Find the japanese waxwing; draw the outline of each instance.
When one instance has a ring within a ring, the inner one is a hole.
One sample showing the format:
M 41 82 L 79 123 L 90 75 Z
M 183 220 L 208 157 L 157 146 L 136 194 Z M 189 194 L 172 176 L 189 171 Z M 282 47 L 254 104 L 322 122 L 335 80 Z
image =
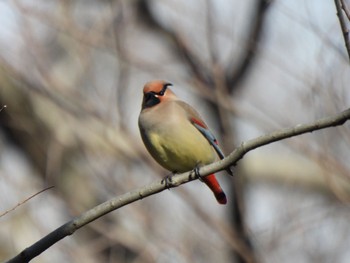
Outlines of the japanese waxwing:
M 143 97 L 142 108 L 139 116 L 138 123 L 142 139 L 148 151 L 157 162 L 166 169 L 174 173 L 180 173 L 192 170 L 204 165 L 209 164 L 217 160 L 218 157 L 225 158 L 219 147 L 216 139 L 210 131 L 205 123 L 195 109 L 177 97 L 169 87 L 173 84 L 160 80 L 155 80 L 146 83 L 143 89 Z M 202 178 L 203 182 L 212 190 L 219 204 L 227 204 L 226 195 L 220 186 L 214 174 Z

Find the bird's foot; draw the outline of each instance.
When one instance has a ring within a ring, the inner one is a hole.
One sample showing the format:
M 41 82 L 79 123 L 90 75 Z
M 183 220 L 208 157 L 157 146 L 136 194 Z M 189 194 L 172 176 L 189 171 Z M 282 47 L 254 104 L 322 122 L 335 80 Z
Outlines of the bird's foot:
M 172 178 L 175 174 L 175 172 L 174 172 L 170 174 L 165 176 L 162 180 L 161 182 L 164 183 L 167 189 L 170 189 L 170 187 L 172 184 Z
M 199 166 L 196 166 L 193 171 L 194 171 L 195 175 L 199 180 L 203 182 L 203 179 L 199 172 Z
M 233 176 L 233 172 L 231 168 L 232 167 L 228 167 L 226 170 L 229 175 L 232 176 Z

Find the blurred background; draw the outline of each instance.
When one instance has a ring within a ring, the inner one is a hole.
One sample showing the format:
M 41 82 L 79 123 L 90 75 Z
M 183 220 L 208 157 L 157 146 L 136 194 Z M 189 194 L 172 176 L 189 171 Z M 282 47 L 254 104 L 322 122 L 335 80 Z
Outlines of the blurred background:
M 242 142 L 277 129 L 313 121 L 318 118 L 335 114 L 349 107 L 350 97 L 349 89 L 350 77 L 348 57 L 333 1 L 255 0 L 242 1 L 108 0 L 44 1 L 0 1 L 0 107 L 7 105 L 0 113 L 0 260 L 7 260 L 69 220 L 106 200 L 157 180 L 169 174 L 150 158 L 140 139 L 137 123 L 144 83 L 153 79 L 164 79 L 174 84 L 175 93 L 199 111 L 218 138 L 225 152 L 229 153 Z M 235 176 L 231 178 L 220 172 L 218 178 L 228 195 L 228 205 L 220 206 L 205 185 L 197 181 L 155 195 L 122 208 L 86 226 L 53 246 L 32 262 L 315 262 L 349 262 L 350 258 L 350 163 L 350 142 L 349 123 L 341 127 L 331 128 L 275 143 L 250 152 L 233 169 Z M 27 198 L 50 186 L 55 186 L 25 202 Z

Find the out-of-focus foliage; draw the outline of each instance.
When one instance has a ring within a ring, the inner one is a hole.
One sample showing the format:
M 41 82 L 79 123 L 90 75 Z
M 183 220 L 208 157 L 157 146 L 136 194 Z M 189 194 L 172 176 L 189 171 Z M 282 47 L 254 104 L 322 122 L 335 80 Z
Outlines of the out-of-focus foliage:
M 173 83 L 175 93 L 199 109 L 228 153 L 240 142 L 275 129 L 312 121 L 322 116 L 330 115 L 349 107 L 349 65 L 333 1 L 272 1 L 262 20 L 256 23 L 262 1 L 116 1 L 20 1 L 0 2 L 0 106 L 7 105 L 0 113 L 0 213 L 10 209 L 29 196 L 48 186 L 55 186 L 0 217 L 0 261 L 8 259 L 73 217 L 113 196 L 124 193 L 168 174 L 154 162 L 146 152 L 138 133 L 137 120 L 141 102 L 143 84 L 152 79 L 165 79 Z M 305 135 L 259 149 L 246 156 L 236 170 L 243 183 L 241 188 L 248 231 L 258 262 L 347 262 L 349 258 L 350 233 L 349 220 L 349 161 L 350 142 L 349 123 L 341 127 Z M 231 212 L 232 198 L 227 206 L 219 206 L 208 189 L 201 182 L 197 181 L 132 204 L 93 222 L 40 255 L 34 262 L 232 262 L 232 250 L 237 247 L 237 239 L 233 232 Z M 219 174 L 225 190 L 229 192 L 231 179 Z

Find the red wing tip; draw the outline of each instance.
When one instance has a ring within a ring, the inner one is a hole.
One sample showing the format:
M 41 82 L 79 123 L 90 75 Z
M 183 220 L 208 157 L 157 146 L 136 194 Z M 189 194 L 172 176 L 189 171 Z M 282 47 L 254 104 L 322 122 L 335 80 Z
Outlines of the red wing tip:
M 221 205 L 227 204 L 227 200 L 226 196 L 224 192 L 221 192 L 215 195 L 215 196 L 219 204 L 223 204 Z
M 204 128 L 207 129 L 207 126 L 201 121 L 193 117 L 192 116 L 191 120 L 194 124 L 195 123 Z

